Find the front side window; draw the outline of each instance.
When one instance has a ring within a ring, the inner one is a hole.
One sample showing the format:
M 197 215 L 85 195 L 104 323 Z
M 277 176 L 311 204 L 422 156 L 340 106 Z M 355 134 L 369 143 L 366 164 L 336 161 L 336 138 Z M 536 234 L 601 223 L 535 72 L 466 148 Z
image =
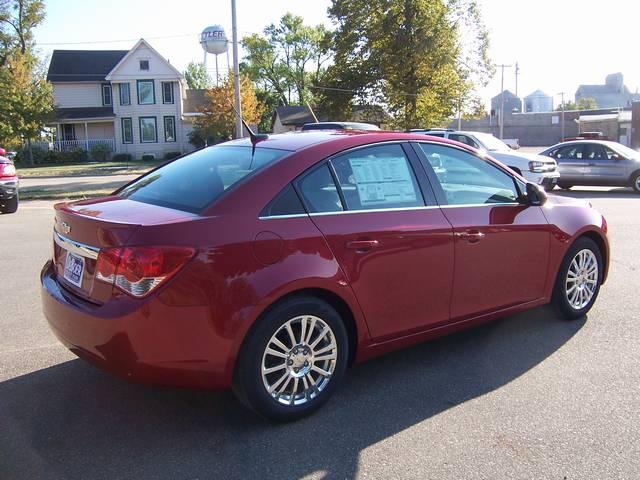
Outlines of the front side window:
M 137 84 L 138 104 L 142 105 L 146 105 L 155 104 L 155 95 L 154 80 L 138 80 Z
M 164 128 L 165 142 L 176 142 L 176 132 L 175 117 L 171 116 L 165 116 L 164 119 Z
M 571 160 L 582 159 L 583 156 L 582 151 L 582 145 L 571 145 L 562 147 L 552 152 L 550 155 L 558 160 L 564 160 L 566 159 Z
M 389 144 L 357 149 L 339 156 L 331 160 L 335 170 L 348 210 L 358 210 L 400 208 L 424 206 L 424 201 L 409 161 L 400 144 Z
M 129 144 L 133 143 L 133 135 L 132 118 L 122 118 L 121 122 L 122 130 L 122 140 L 124 144 Z
M 102 87 L 102 100 L 103 106 L 111 106 L 112 104 L 112 96 L 111 85 L 109 84 L 103 84 Z
M 139 120 L 140 135 L 140 139 L 141 143 L 153 143 L 157 142 L 157 128 L 156 117 L 140 117 Z
M 216 146 L 202 149 L 180 158 L 157 169 L 142 177 L 119 192 L 120 196 L 134 200 L 195 213 L 200 212 L 219 197 L 223 192 L 254 172 L 290 154 L 290 151 L 257 147 L 254 152 L 251 146 Z
M 120 101 L 120 105 L 130 105 L 131 102 L 130 97 L 130 84 L 128 83 L 120 83 L 119 85 Z
M 469 153 L 455 148 L 421 143 L 420 147 L 425 155 L 445 195 L 448 205 L 473 205 L 503 203 L 514 203 L 518 201 L 519 193 L 512 177 L 494 165 Z
M 336 185 L 330 172 L 328 164 L 324 164 L 303 177 L 298 183 L 299 190 L 308 209 L 309 213 L 326 213 L 343 211 L 344 210 Z
M 173 92 L 173 83 L 171 82 L 162 82 L 163 102 L 165 104 L 172 104 L 174 103 Z

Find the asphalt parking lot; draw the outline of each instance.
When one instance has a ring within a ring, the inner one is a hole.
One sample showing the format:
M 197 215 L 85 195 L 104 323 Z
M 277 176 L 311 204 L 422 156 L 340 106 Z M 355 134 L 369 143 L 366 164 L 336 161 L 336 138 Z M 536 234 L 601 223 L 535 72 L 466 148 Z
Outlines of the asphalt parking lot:
M 625 189 L 579 189 L 566 195 L 588 199 L 609 221 L 612 258 L 609 279 L 588 318 L 573 322 L 560 321 L 548 308 L 541 308 L 352 367 L 342 388 L 318 414 L 294 424 L 274 425 L 243 410 L 229 392 L 182 391 L 131 385 L 80 361 L 55 341 L 40 311 L 38 272 L 51 251 L 52 210 L 50 202 L 24 202 L 17 214 L 0 216 L 0 479 L 165 479 L 297 478 L 536 479 L 640 479 L 640 197 Z

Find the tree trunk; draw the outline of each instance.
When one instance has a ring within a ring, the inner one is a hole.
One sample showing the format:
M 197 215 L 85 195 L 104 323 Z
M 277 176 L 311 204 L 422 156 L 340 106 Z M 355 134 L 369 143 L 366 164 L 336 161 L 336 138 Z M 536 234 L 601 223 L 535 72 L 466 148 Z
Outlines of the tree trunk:
M 27 137 L 27 154 L 28 166 L 33 166 L 34 164 L 33 159 L 33 155 L 31 139 Z

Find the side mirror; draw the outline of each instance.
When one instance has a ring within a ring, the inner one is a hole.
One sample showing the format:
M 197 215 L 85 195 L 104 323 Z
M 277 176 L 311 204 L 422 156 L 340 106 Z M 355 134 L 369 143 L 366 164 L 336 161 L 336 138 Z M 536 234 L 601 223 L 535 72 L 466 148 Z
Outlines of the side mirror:
M 536 185 L 532 183 L 527 183 L 526 188 L 525 203 L 530 206 L 543 206 L 546 202 L 548 197 L 545 191 Z

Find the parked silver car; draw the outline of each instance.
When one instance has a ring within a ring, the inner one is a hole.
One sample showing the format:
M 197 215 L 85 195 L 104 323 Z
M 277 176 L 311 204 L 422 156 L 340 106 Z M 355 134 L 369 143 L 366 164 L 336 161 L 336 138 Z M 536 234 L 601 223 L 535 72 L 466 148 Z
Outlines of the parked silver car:
M 561 176 L 558 184 L 561 188 L 568 189 L 575 185 L 602 186 L 631 186 L 636 192 L 640 193 L 640 153 L 616 142 L 593 140 L 578 140 L 558 144 L 551 147 L 540 154 L 556 159 Z

